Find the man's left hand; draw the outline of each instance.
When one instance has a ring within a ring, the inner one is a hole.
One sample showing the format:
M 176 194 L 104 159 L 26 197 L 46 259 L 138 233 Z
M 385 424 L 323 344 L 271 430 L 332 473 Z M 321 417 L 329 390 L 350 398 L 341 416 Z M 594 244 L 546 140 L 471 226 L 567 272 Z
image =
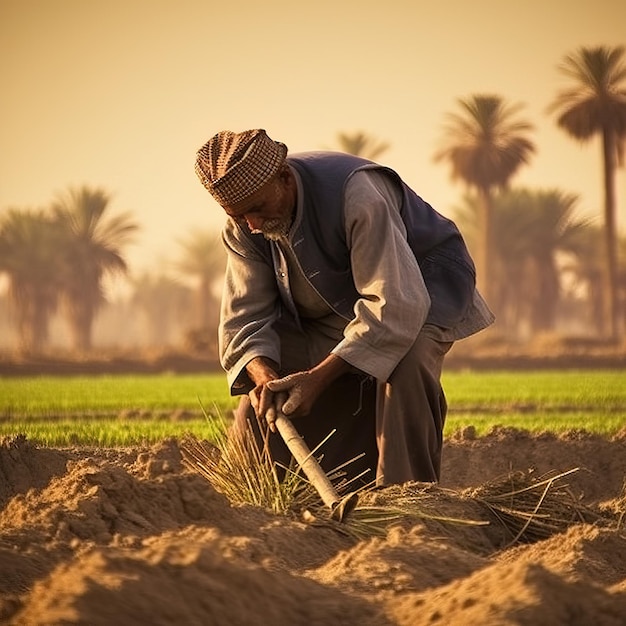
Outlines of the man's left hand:
M 296 372 L 283 377 L 267 381 L 264 385 L 271 393 L 280 392 L 286 394 L 287 398 L 281 407 L 276 407 L 290 418 L 298 418 L 309 414 L 315 402 L 319 396 L 337 377 L 350 371 L 352 367 L 347 362 L 333 354 L 329 354 L 321 363 L 309 370 Z
M 284 414 L 290 418 L 295 418 L 307 415 L 310 411 L 315 401 L 321 392 L 322 388 L 316 377 L 309 372 L 297 372 L 281 378 L 266 382 L 266 386 L 271 392 L 276 393 L 281 392 L 285 400 L 282 407 L 278 407 Z

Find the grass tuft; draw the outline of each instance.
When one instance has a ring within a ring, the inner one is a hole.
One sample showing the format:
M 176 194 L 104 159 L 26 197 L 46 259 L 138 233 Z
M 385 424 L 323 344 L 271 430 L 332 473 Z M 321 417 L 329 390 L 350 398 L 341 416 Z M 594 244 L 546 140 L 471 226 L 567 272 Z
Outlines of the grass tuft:
M 276 514 L 289 514 L 308 507 L 317 508 L 318 496 L 300 472 L 291 468 L 286 468 L 285 478 L 281 481 L 267 445 L 260 449 L 251 433 L 246 437 L 229 436 L 226 423 L 221 417 L 218 422 L 213 424 L 214 434 L 211 441 L 201 440 L 189 433 L 182 439 L 180 447 L 184 463 L 190 468 L 197 471 L 207 479 L 215 489 L 227 497 L 234 504 L 249 504 L 264 508 Z
M 247 436 L 230 436 L 225 423 L 222 419 L 217 426 L 214 422 L 212 443 L 189 434 L 181 442 L 182 459 L 188 467 L 198 472 L 234 504 L 248 504 L 264 508 L 276 514 L 294 516 L 316 526 L 329 526 L 356 539 L 385 535 L 392 526 L 421 524 L 434 535 L 455 538 L 463 543 L 479 545 L 476 534 L 480 527 L 495 525 L 504 528 L 507 546 L 538 541 L 563 531 L 573 524 L 598 520 L 599 516 L 576 500 L 564 479 L 578 469 L 536 477 L 533 470 L 512 473 L 474 489 L 458 492 L 430 483 L 410 483 L 379 488 L 369 485 L 358 489 L 359 501 L 354 510 L 341 522 L 333 520 L 318 494 L 297 466 L 285 469 L 285 478 L 280 479 L 266 442 L 262 449 L 258 448 L 249 425 Z M 347 494 L 351 484 L 341 480 L 342 472 L 340 468 L 329 475 L 341 496 Z
M 519 543 L 531 543 L 545 539 L 553 535 L 564 531 L 573 524 L 597 522 L 600 516 L 584 505 L 576 498 L 563 479 L 580 469 L 574 468 L 562 473 L 550 472 L 537 478 L 533 469 L 513 472 L 470 491 L 468 495 L 486 508 L 489 513 L 508 532 L 510 539 L 507 547 Z

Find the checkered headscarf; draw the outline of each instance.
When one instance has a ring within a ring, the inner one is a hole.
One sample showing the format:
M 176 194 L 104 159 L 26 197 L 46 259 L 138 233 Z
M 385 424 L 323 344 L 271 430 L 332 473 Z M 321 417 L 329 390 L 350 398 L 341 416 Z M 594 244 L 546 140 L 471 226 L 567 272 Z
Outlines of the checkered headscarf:
M 265 130 L 256 129 L 237 133 L 222 131 L 210 139 L 197 153 L 195 164 L 195 171 L 204 186 L 221 206 L 231 206 L 251 195 L 263 186 L 277 172 L 287 156 L 287 148 L 284 144 L 274 141 L 267 136 Z

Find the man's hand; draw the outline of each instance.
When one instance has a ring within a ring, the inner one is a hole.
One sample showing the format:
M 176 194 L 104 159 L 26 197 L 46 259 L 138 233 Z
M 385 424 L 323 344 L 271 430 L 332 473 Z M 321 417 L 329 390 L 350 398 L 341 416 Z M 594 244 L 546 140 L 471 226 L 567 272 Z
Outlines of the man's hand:
M 265 419 L 267 411 L 273 406 L 274 400 L 274 394 L 266 387 L 266 383 L 271 380 L 278 378 L 276 371 L 275 365 L 264 358 L 258 357 L 249 362 L 246 369 L 251 380 L 254 382 L 255 386 L 248 394 L 252 406 L 256 414 L 261 420 Z
M 257 416 L 263 419 L 268 409 L 273 406 L 273 400 L 274 394 L 267 388 L 266 384 L 260 384 L 250 391 L 248 395 L 252 406 Z
M 279 407 L 282 413 L 282 407 L 285 401 L 286 397 L 284 393 L 277 393 L 274 397 L 274 401 L 270 407 L 267 410 L 264 417 L 266 423 L 268 427 L 272 433 L 277 433 L 277 428 L 275 424 L 278 415 Z
M 256 386 L 249 394 L 252 406 L 258 418 L 268 424 L 271 430 L 275 432 L 274 421 L 276 417 L 276 410 L 280 410 L 291 419 L 306 416 L 319 396 L 329 384 L 339 376 L 351 370 L 351 366 L 344 360 L 331 354 L 318 365 L 309 370 L 292 373 L 282 378 L 279 378 L 274 364 L 262 358 L 254 358 L 246 367 L 247 371 Z
M 277 408 L 290 418 L 295 418 L 303 416 L 309 413 L 314 402 L 317 398 L 321 390 L 318 385 L 309 372 L 297 372 L 284 377 L 266 382 L 266 387 L 272 392 L 277 394 L 276 399 L 283 401 L 282 406 L 278 405 Z
M 331 354 L 318 365 L 309 370 L 293 373 L 281 378 L 268 381 L 265 386 L 272 392 L 286 394 L 287 398 L 280 407 L 285 415 L 291 418 L 297 418 L 307 415 L 311 410 L 314 403 L 327 386 L 339 376 L 349 371 L 351 367 L 347 362 L 336 356 Z

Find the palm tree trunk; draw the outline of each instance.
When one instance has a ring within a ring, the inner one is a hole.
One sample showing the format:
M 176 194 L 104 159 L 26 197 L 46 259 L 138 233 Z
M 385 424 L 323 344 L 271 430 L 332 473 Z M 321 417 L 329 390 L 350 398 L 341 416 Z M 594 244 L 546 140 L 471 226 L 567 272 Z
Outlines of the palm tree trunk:
M 74 350 L 79 354 L 85 354 L 89 353 L 92 347 L 92 336 L 93 314 L 92 308 L 82 302 L 78 302 L 70 306 L 69 316 Z
M 622 334 L 618 288 L 617 230 L 615 180 L 616 158 L 616 139 L 614 133 L 608 129 L 603 130 L 603 148 L 605 207 L 604 206 L 606 263 L 605 280 L 606 285 L 604 307 L 609 337 L 616 342 Z
M 531 328 L 533 332 L 541 332 L 554 330 L 555 324 L 557 307 L 560 296 L 560 287 L 557 269 L 552 257 L 532 259 L 534 290 L 533 294 L 531 316 Z
M 479 242 L 477 260 L 477 286 L 487 302 L 491 302 L 491 297 L 494 290 L 493 279 L 495 275 L 492 265 L 493 260 L 492 255 L 493 246 L 492 239 L 492 198 L 489 188 L 483 188 L 478 190 L 479 200 Z
M 30 294 L 30 297 L 25 298 L 16 304 L 16 309 L 18 318 L 19 348 L 20 353 L 24 355 L 36 355 L 41 353 L 46 343 L 48 336 L 48 326 L 49 318 L 47 310 L 36 294 Z

